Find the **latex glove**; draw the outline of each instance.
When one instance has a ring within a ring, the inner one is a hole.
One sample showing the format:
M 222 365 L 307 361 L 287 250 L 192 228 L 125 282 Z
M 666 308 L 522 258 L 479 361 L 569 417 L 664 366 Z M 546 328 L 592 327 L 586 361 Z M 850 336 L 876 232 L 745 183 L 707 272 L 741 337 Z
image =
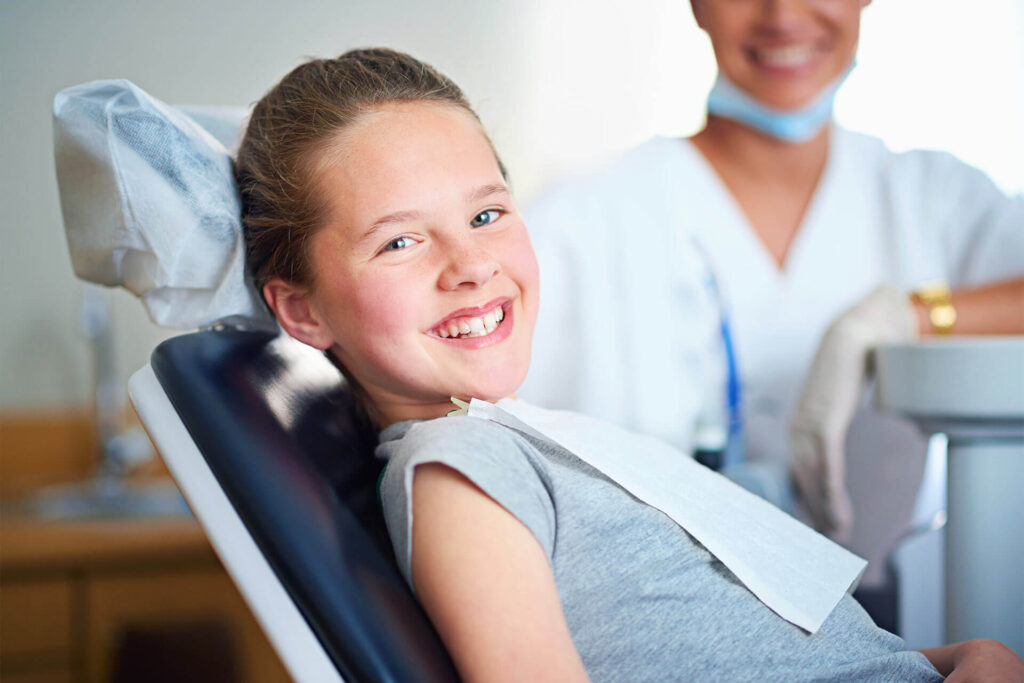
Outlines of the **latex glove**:
M 888 286 L 881 286 L 832 322 L 824 335 L 804 384 L 791 425 L 792 462 L 791 467 L 797 490 L 816 528 L 843 542 L 849 539 L 854 517 L 845 481 L 844 441 L 861 396 L 863 386 L 870 370 L 869 359 L 871 350 L 878 345 L 917 339 L 918 333 L 916 313 L 908 297 Z

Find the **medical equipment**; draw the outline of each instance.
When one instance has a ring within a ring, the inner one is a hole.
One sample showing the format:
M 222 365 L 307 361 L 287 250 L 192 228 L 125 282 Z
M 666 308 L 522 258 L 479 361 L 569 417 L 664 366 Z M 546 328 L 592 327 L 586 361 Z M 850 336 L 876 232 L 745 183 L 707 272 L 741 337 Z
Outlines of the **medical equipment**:
M 949 643 L 977 637 L 995 638 L 1021 654 L 1024 650 L 1024 509 L 1021 505 L 1021 491 L 1024 487 L 1024 337 L 951 338 L 880 347 L 875 353 L 878 377 L 877 402 L 880 407 L 911 417 L 925 433 L 945 433 L 948 437 L 948 504 L 945 531 L 945 638 Z
M 130 379 L 130 399 L 222 560 L 292 676 L 299 682 L 415 680 L 420 681 L 457 681 L 444 648 L 396 569 L 375 496 L 375 482 L 382 465 L 372 454 L 375 439 L 363 424 L 340 374 L 323 355 L 285 335 L 225 328 L 175 336 L 156 348 L 150 363 Z
M 838 78 L 806 105 L 793 111 L 782 111 L 765 106 L 736 86 L 720 71 L 707 99 L 707 113 L 735 120 L 776 138 L 790 142 L 803 142 L 809 140 L 819 133 L 831 118 L 836 93 L 854 67 L 852 63 Z
M 100 81 L 65 90 L 55 100 L 55 138 L 58 176 L 69 246 L 78 276 L 105 285 L 121 284 L 141 297 L 155 322 L 168 326 L 214 328 L 169 339 L 155 350 L 150 364 L 132 376 L 131 400 L 222 560 L 293 677 L 299 681 L 457 680 L 447 654 L 395 567 L 374 495 L 374 483 L 380 468 L 339 373 L 322 354 L 278 333 L 244 276 L 238 199 L 227 149 L 239 135 L 239 110 L 201 110 L 199 118 L 226 143 L 222 146 L 191 117 L 156 100 L 126 81 Z
M 694 456 L 697 461 L 718 471 L 743 463 L 742 404 L 742 386 L 729 317 L 728 307 L 718 283 L 710 257 L 695 237 L 691 241 L 705 268 L 704 282 L 706 291 L 718 312 L 719 339 L 711 351 L 711 362 L 706 363 L 705 370 L 708 377 L 704 384 L 705 395 L 703 404 L 696 418 L 694 437 Z

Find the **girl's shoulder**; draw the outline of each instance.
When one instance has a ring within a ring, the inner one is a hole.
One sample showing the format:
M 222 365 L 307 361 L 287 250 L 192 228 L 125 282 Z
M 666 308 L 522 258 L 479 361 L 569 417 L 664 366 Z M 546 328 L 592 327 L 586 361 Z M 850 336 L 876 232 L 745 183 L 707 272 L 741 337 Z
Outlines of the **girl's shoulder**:
M 465 454 L 486 457 L 492 459 L 507 453 L 527 454 L 533 450 L 528 441 L 503 425 L 482 418 L 457 415 L 421 421 L 409 421 L 392 425 L 382 431 L 376 451 L 376 456 L 389 462 L 389 467 L 405 465 L 426 455 L 441 453 L 461 456 Z
M 555 508 L 548 489 L 541 456 L 525 438 L 507 427 L 478 417 L 454 416 L 414 423 L 400 423 L 383 430 L 376 454 L 387 460 L 378 491 L 383 512 L 401 570 L 411 584 L 411 562 L 412 498 L 415 468 L 420 465 L 438 463 L 455 470 L 530 529 L 550 558 L 554 548 Z
M 500 501 L 505 495 L 493 495 L 506 489 L 514 490 L 544 489 L 543 481 L 546 477 L 544 456 L 526 438 L 508 427 L 479 417 L 451 416 L 431 420 L 395 424 L 382 432 L 376 455 L 387 462 L 381 481 L 383 491 L 390 489 L 411 490 L 414 470 L 419 464 L 440 463 L 455 470 Z

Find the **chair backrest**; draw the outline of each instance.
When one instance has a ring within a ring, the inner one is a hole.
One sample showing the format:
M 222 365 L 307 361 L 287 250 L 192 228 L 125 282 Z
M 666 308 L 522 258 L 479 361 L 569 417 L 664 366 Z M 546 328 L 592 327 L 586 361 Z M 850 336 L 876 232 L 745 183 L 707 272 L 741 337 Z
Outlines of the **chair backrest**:
M 349 681 L 455 681 L 456 675 L 443 646 L 400 575 L 393 558 L 376 495 L 376 483 L 384 464 L 373 457 L 374 438 L 339 372 L 322 354 L 285 336 L 264 332 L 223 329 L 193 333 L 166 340 L 153 353 L 151 363 L 154 374 L 232 505 L 342 676 Z

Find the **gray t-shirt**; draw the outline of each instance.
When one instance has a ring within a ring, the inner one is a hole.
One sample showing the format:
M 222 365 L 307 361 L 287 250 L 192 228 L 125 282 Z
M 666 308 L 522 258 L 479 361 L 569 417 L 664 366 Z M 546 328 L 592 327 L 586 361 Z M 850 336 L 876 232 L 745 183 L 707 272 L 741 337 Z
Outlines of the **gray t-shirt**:
M 757 599 L 712 555 L 664 513 L 643 503 L 569 452 L 484 419 L 455 416 L 428 421 L 398 423 L 383 430 L 376 454 L 389 461 L 380 486 L 382 506 L 400 568 L 410 585 L 413 474 L 415 466 L 438 461 L 460 472 L 529 528 L 548 556 L 572 638 L 592 681 L 662 681 L 685 680 L 759 681 L 939 681 L 943 679 L 921 653 L 906 650 L 903 640 L 875 626 L 861 607 L 847 594 L 816 634 L 810 634 L 782 619 Z

